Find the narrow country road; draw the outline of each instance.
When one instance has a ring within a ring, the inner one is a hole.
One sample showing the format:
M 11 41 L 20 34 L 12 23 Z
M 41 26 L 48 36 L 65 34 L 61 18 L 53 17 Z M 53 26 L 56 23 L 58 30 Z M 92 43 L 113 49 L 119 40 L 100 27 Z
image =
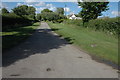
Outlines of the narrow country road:
M 59 37 L 59 36 L 52 32 L 50 28 L 47 23 L 43 22 L 42 21 L 41 25 L 33 35 L 27 40 L 23 43 L 19 45 L 11 50 L 5 53 L 3 53 L 3 68 L 2 66 L 3 72 L 3 78 L 118 78 L 118 75 L 117 70 L 116 70 L 109 66 L 105 64 L 96 62 L 97 61 L 92 60 L 92 58 L 87 54 L 81 51 L 65 41 L 65 40 Z

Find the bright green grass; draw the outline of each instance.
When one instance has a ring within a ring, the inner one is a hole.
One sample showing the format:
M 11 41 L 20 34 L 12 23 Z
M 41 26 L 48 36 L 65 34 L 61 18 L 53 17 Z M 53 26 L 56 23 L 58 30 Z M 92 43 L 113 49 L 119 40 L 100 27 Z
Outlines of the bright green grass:
M 108 60 L 112 62 L 117 64 L 118 62 L 118 39 L 113 36 L 105 34 L 104 32 L 96 31 L 93 30 L 89 28 L 85 28 L 78 26 L 66 24 L 50 23 L 50 22 L 48 23 L 53 30 L 60 35 L 61 35 L 66 38 L 70 38 L 72 40 L 69 42 L 73 42 L 73 44 L 77 46 L 91 54 L 106 60 Z M 91 46 L 93 45 L 94 47 Z
M 27 38 L 32 35 L 32 34 L 38 27 L 40 25 L 38 21 L 37 23 L 32 24 L 34 25 L 29 26 L 21 27 L 13 29 L 10 29 L 5 32 L 1 32 L 0 35 L 1 37 L 2 35 L 2 46 L 3 52 L 18 44 L 23 41 Z

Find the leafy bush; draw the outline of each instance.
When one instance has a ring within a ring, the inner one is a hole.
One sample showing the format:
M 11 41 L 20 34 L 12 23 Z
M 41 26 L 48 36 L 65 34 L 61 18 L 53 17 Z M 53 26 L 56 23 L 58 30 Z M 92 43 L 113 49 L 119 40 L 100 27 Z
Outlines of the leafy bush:
M 117 21 L 120 19 L 120 18 L 103 18 L 105 19 L 101 19 L 91 20 L 88 24 L 87 22 L 87 27 L 93 28 L 93 29 L 97 30 L 101 30 L 108 33 L 115 34 L 115 35 L 118 34 L 116 35 L 120 34 L 119 31 L 120 33 L 120 27 L 119 29 L 120 23 L 120 22 Z
M 62 8 L 57 8 L 57 11 L 55 12 L 52 11 L 48 9 L 45 9 L 41 11 L 41 14 L 38 14 L 37 17 L 38 20 L 51 21 L 54 23 L 56 22 L 60 23 L 64 21 L 65 18 L 66 20 L 66 18 L 63 13 L 64 13 L 63 9 Z M 62 10 L 60 11 L 58 11 L 58 9 Z
M 82 24 L 82 20 L 73 20 L 67 19 L 69 20 L 64 21 L 65 23 L 70 24 L 74 24 L 78 26 L 81 26 Z
M 120 27 L 120 22 L 119 21 L 120 17 L 116 17 L 118 18 L 107 18 L 99 19 L 91 20 L 87 23 L 85 23 L 84 27 L 86 27 L 91 28 L 95 30 L 99 30 L 109 33 L 116 35 L 120 35 L 120 29 L 119 25 Z M 70 24 L 74 24 L 78 26 L 83 26 L 82 21 L 83 20 L 66 20 L 65 23 Z
M 57 22 L 59 22 L 59 23 L 64 21 L 61 19 L 64 19 L 64 16 L 61 16 L 53 12 L 48 12 L 50 13 L 46 12 L 45 12 L 41 14 L 42 21 L 43 20 L 48 21 L 46 20 L 50 21 Z
M 27 25 L 31 25 L 33 21 L 26 18 L 21 18 L 23 17 L 17 16 L 17 15 L 13 13 L 8 13 L 10 14 L 3 14 L 2 17 L 2 25 L 3 27 L 2 28 L 4 32 L 5 30 L 17 27 L 19 27 Z
M 32 6 L 25 5 L 21 5 L 19 6 L 18 6 L 12 9 L 13 12 L 17 15 L 23 17 L 28 17 L 26 18 L 30 19 L 34 20 L 35 18 L 35 13 L 36 9 Z
M 52 22 L 57 23 L 61 23 L 65 20 L 63 19 L 57 19 L 59 20 L 55 20 Z

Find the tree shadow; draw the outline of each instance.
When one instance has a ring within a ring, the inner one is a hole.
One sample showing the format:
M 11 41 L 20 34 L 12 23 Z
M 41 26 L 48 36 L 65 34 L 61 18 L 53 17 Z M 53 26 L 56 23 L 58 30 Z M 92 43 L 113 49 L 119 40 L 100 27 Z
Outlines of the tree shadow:
M 71 38 L 71 37 L 67 37 L 63 38 L 67 41 L 68 41 L 69 44 L 73 44 L 74 42 L 72 41 L 76 40 Z
M 50 29 L 53 31 L 58 31 L 60 29 Z
M 64 46 L 70 43 L 68 42 L 64 39 L 56 35 L 53 35 L 52 31 L 51 33 L 51 29 L 38 29 L 31 37 L 24 42 L 19 45 L 8 51 L 3 53 L 2 56 L 2 66 L 5 67 L 9 66 L 22 59 L 24 59 L 32 55 L 39 54 L 46 54 L 52 49 L 57 49 L 61 47 L 62 46 Z M 71 39 L 67 38 L 65 38 L 69 40 Z
M 35 30 L 32 28 L 18 28 L 10 30 L 6 31 L 8 32 L 18 32 L 14 34 L 3 35 L 2 38 L 2 51 L 5 52 L 7 50 L 11 49 L 13 47 L 17 45 L 21 42 L 23 41 L 28 37 L 32 35 L 32 34 Z M 6 44 L 6 42 L 7 42 L 7 43 Z M 11 47 L 11 48 L 10 48 L 10 47 Z

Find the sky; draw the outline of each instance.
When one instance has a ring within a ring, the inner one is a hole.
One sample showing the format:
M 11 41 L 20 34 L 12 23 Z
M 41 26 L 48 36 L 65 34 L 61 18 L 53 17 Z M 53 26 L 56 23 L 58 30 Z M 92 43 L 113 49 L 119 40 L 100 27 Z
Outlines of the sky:
M 25 5 L 32 6 L 36 8 L 36 13 L 40 13 L 41 11 L 42 10 L 47 8 L 53 11 L 57 10 L 55 9 L 59 7 L 65 8 L 63 9 L 65 10 L 67 15 L 71 14 L 75 13 L 73 14 L 77 14 L 83 9 L 79 6 L 78 6 L 77 2 L 43 2 L 39 1 L 41 2 L 2 2 L 1 7 L 3 8 L 4 7 L 8 9 L 10 12 L 12 8 L 13 10 L 13 8 L 21 5 Z M 118 2 L 111 2 L 107 5 L 109 6 L 109 10 L 105 12 L 104 11 L 102 16 L 98 16 L 100 17 L 107 16 L 111 17 L 115 17 L 119 15 L 120 15 L 120 11 L 118 11 Z M 66 8 L 65 6 L 66 4 Z
M 78 0 L 0 0 L 3 2 L 41 2 L 39 1 L 48 2 L 77 2 Z M 120 0 L 107 0 L 110 2 L 119 2 Z M 97 0 L 98 1 L 106 1 L 104 0 Z M 91 0 L 86 0 L 88 2 Z M 96 1 L 96 0 L 92 0 L 92 1 Z M 83 0 L 80 0 L 81 1 Z

